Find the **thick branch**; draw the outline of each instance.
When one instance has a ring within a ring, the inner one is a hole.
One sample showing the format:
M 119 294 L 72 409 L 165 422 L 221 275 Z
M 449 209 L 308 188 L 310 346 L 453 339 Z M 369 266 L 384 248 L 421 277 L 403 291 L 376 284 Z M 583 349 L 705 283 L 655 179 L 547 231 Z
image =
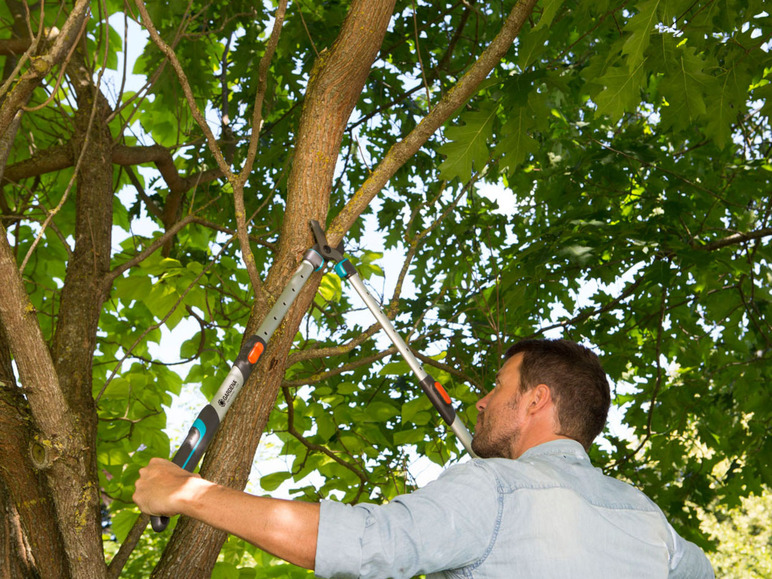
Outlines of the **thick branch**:
M 745 233 L 737 233 L 722 239 L 714 241 L 703 246 L 700 248 L 708 251 L 712 251 L 751 240 L 760 239 L 765 237 L 772 236 L 772 228 L 765 228 Z
M 37 176 L 56 171 L 59 171 L 74 165 L 74 157 L 71 144 L 69 142 L 63 145 L 54 146 L 48 149 L 39 152 L 32 157 L 6 167 L 3 176 L 3 180 L 9 182 L 16 183 L 24 179 Z
M 0 40 L 0 56 L 18 56 L 25 52 L 30 46 L 32 42 L 32 38 L 11 38 Z
M 222 172 L 218 169 L 211 169 L 185 177 L 181 177 L 171 155 L 170 151 L 165 147 L 158 145 L 132 147 L 118 144 L 112 148 L 112 162 L 121 166 L 131 166 L 151 163 L 155 164 L 170 191 L 174 193 L 181 193 L 189 191 L 195 185 L 212 181 L 222 176 Z M 73 166 L 75 162 L 71 142 L 63 145 L 54 146 L 39 152 L 32 157 L 19 162 L 7 167 L 4 172 L 3 179 L 11 182 L 18 182 L 24 179 L 64 169 Z
M 297 255 L 308 243 L 308 213 L 300 208 L 310 198 L 320 200 L 310 217 L 325 223 L 329 196 L 345 127 L 381 47 L 394 5 L 394 0 L 385 0 L 381 2 L 355 1 L 337 39 L 330 49 L 322 52 L 311 73 L 297 136 L 297 150 L 288 182 L 287 213 L 283 222 L 280 255 Z
M 47 346 L 37 321 L 34 308 L 30 302 L 17 267 L 12 248 L 8 245 L 6 229 L 0 223 L 0 277 L 3 281 L 0 285 L 0 321 L 10 339 L 9 344 L 18 369 L 20 382 L 24 388 L 33 415 L 44 436 L 55 438 L 58 433 L 66 433 L 72 431 L 72 425 L 65 417 L 64 412 L 50 412 L 50 409 L 63 409 L 67 406 L 59 385 L 59 381 Z

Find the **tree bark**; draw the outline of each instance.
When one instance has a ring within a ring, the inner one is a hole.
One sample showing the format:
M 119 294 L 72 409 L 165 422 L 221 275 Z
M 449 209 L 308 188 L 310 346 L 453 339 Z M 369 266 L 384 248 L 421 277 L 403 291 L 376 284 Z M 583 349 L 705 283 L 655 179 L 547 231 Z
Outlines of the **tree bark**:
M 27 103 L 33 92 L 54 67 L 64 62 L 73 47 L 80 37 L 90 14 L 91 0 L 78 0 L 73 7 L 59 33 L 51 44 L 50 50 L 36 58 L 33 65 L 21 76 L 7 96 L 0 107 L 0 134 L 5 133 L 17 112 Z
M 50 355 L 28 299 L 4 230 L 0 231 L 0 271 L 5 282 L 0 293 L 0 320 L 12 338 L 10 346 L 19 369 L 20 382 L 29 405 L 31 420 L 39 434 L 30 444 L 35 470 L 45 476 L 53 512 L 45 515 L 59 527 L 64 554 L 58 553 L 62 573 L 51 571 L 50 576 L 64 575 L 67 564 L 69 575 L 81 578 L 103 578 L 106 570 L 101 541 L 101 519 L 96 457 L 96 413 L 92 393 L 92 361 L 100 312 L 105 297 L 104 278 L 109 269 L 112 220 L 112 139 L 106 124 L 109 107 L 94 85 L 87 68 L 73 65 L 68 71 L 78 99 L 72 151 L 77 154 L 77 173 L 75 247 L 62 290 L 56 330 Z M 7 432 L 22 445 L 24 416 L 7 424 Z M 22 520 L 40 515 L 35 513 L 25 516 L 23 505 L 36 502 L 14 496 Z M 28 492 L 32 493 L 37 487 L 30 482 Z M 51 547 L 55 549 L 58 541 L 53 540 Z M 20 491 L 9 484 L 11 492 Z
M 328 51 L 324 51 L 315 65 L 309 83 L 297 135 L 294 163 L 288 182 L 288 198 L 279 251 L 264 286 L 270 295 L 277 296 L 294 272 L 302 253 L 313 243 L 308 220 L 316 219 L 325 224 L 334 171 L 345 127 L 380 48 L 394 7 L 394 1 L 373 2 L 365 0 L 357 0 L 353 4 L 335 43 Z M 256 449 L 275 402 L 285 370 L 287 357 L 299 325 L 314 296 L 320 278 L 318 274 L 306 286 L 271 341 L 269 347 L 228 414 L 204 460 L 201 474 L 214 481 L 238 488 L 245 486 Z M 225 538 L 225 534 L 197 522 L 183 519 L 179 523 L 154 573 L 153 577 L 209 577 Z M 255 307 L 245 335 L 255 331 L 268 310 Z M 268 308 L 276 297 L 269 300 Z
M 24 574 L 9 576 L 53 578 L 64 578 L 69 576 L 67 557 L 62 539 L 56 524 L 56 515 L 45 480 L 34 463 L 36 457 L 44 456 L 46 451 L 31 428 L 32 421 L 27 403 L 18 388 L 5 376 L 0 375 L 0 498 L 0 503 L 6 515 L 6 523 L 1 531 L 5 533 L 6 540 L 2 542 L 12 548 L 5 549 L 2 558 L 9 569 L 24 570 Z M 0 335 L 0 348 L 5 346 Z
M 0 323 L 0 508 L 5 515 L 4 523 L 0 529 L 0 569 L 6 569 L 11 577 L 41 577 L 62 578 L 68 576 L 66 553 L 56 523 L 55 515 L 45 482 L 34 467 L 32 458 L 35 447 L 35 437 L 30 426 L 32 421 L 28 405 L 16 383 L 7 337 L 4 328 Z

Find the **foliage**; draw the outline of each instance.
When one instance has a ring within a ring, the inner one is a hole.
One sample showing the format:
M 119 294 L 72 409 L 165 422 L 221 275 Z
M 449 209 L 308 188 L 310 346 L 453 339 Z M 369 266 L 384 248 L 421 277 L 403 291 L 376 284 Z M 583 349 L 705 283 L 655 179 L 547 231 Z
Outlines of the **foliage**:
M 729 578 L 758 579 L 769 577 L 772 572 L 772 536 L 768 522 L 772 498 L 767 490 L 763 495 L 742 497 L 739 505 L 729 508 L 723 505 L 705 514 L 702 526 L 718 544 L 716 551 L 710 556 L 717 576 Z
M 612 427 L 592 456 L 597 465 L 647 491 L 684 536 L 708 547 L 710 539 L 699 531 L 698 508 L 721 514 L 772 482 L 772 407 L 764 385 L 770 383 L 770 181 L 770 86 L 772 23 L 760 0 L 646 0 L 630 2 L 546 0 L 536 7 L 516 41 L 472 97 L 455 104 L 453 117 L 403 165 L 345 235 L 347 253 L 434 377 L 444 383 L 470 427 L 475 421 L 474 402 L 492 382 L 504 348 L 518 338 L 559 334 L 594 346 L 614 383 L 614 402 L 631 437 Z M 5 166 L 0 215 L 44 338 L 53 351 L 77 252 L 81 189 L 70 190 L 84 133 L 76 122 L 100 100 L 80 95 L 77 79 L 91 78 L 111 109 L 103 121 L 115 146 L 105 156 L 113 186 L 109 292 L 93 325 L 93 366 L 88 382 L 98 415 L 94 455 L 104 502 L 107 551 L 125 541 L 138 514 L 130 499 L 139 468 L 153 456 L 168 456 L 172 450 L 164 430 L 171 395 L 192 383 L 211 397 L 239 350 L 243 334 L 258 321 L 253 302 L 272 298 L 247 275 L 245 247 L 236 241 L 238 187 L 222 173 L 222 162 L 236 174 L 247 162 L 256 96 L 263 96 L 257 156 L 243 190 L 255 269 L 266 285 L 294 266 L 282 226 L 296 210 L 290 177 L 301 156 L 300 127 L 314 76 L 331 49 L 349 9 L 349 1 L 291 3 L 262 91 L 257 73 L 278 10 L 274 4 L 147 1 L 145 5 L 159 34 L 174 50 L 197 108 L 205 113 L 218 143 L 208 143 L 171 64 L 144 34 L 136 8 L 111 1 L 88 22 L 86 47 L 78 47 L 61 83 L 51 73 L 32 94 Z M 415 487 L 407 465 L 417 453 L 442 466 L 460 457 L 459 447 L 416 387 L 406 365 L 387 351 L 358 302 L 333 274 L 326 274 L 292 344 L 267 430 L 279 438 L 290 470 L 266 475 L 259 482 L 268 493 L 281 486 L 298 498 L 381 502 Z M 331 223 L 353 202 L 391 150 L 454 90 L 497 35 L 514 3 L 399 2 L 355 108 L 345 124 L 334 179 L 318 186 Z M 306 576 L 241 543 L 228 540 L 212 577 Z M 121 576 L 147 576 L 147 553 L 162 549 L 165 539 L 144 535 Z M 175 356 L 189 371 L 176 373 L 165 332 L 185 320 L 192 329 Z M 124 39 L 143 48 L 132 70 L 139 81 L 123 84 Z M 4 30 L 12 31 L 14 2 L 0 8 Z M 262 429 L 251 433 L 240 461 L 248 463 Z M 62 25 L 53 4 L 44 11 L 45 26 Z M 485 184 L 498 188 L 500 201 L 487 197 Z M 154 358 L 159 347 L 171 355 L 164 363 Z M 85 65 L 88 74 L 77 76 L 75 62 Z M 404 264 L 381 255 L 405 255 Z

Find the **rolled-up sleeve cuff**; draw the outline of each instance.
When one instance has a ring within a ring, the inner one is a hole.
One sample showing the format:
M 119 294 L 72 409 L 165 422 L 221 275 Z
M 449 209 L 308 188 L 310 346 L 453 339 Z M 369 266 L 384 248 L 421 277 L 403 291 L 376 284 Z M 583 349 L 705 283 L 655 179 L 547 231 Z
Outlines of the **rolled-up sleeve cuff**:
M 361 539 L 364 533 L 368 513 L 364 510 L 337 502 L 325 500 L 321 502 L 320 515 L 315 563 L 315 575 L 324 578 L 332 577 L 351 578 L 359 577 L 362 554 Z

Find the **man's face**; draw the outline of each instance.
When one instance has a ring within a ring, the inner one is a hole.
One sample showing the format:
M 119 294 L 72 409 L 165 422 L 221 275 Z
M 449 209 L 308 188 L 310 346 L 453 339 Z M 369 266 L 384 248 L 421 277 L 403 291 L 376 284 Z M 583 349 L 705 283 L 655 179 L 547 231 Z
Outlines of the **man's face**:
M 520 369 L 523 353 L 514 356 L 507 361 L 498 373 L 495 388 L 476 403 L 479 412 L 472 444 L 472 448 L 479 457 L 486 458 L 512 458 L 514 444 L 520 436 L 523 417 L 519 414 L 520 386 Z

